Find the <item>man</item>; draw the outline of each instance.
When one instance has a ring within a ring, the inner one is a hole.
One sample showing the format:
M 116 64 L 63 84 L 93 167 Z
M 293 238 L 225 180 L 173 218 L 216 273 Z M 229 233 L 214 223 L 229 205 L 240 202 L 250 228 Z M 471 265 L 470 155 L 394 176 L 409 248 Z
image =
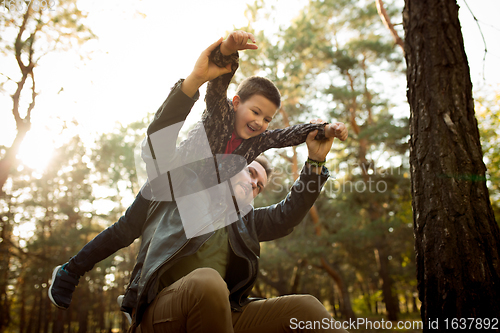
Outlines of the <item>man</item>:
M 278 332 L 294 332 L 296 328 L 308 327 L 304 323 L 323 323 L 315 327 L 320 329 L 311 331 L 335 331 L 331 316 L 317 299 L 311 296 L 303 295 L 293 295 L 264 300 L 252 300 L 248 296 L 257 276 L 260 247 L 259 242 L 272 240 L 287 235 L 305 216 L 318 196 L 322 186 L 328 178 L 327 168 L 314 161 L 324 161 L 334 139 L 323 141 L 314 140 L 315 132 L 311 132 L 306 141 L 309 158 L 286 198 L 276 205 L 251 210 L 235 222 L 211 232 L 190 239 L 186 238 L 176 204 L 172 202 L 150 202 L 148 218 L 143 227 L 130 227 L 129 234 L 123 232 L 124 228 L 112 225 L 104 238 L 113 238 L 123 244 L 129 243 L 138 233 L 142 238 L 142 244 L 121 309 L 132 314 L 134 319 L 132 330 L 136 328 L 136 332 Z M 252 197 L 256 196 L 268 182 L 267 166 L 265 161 L 253 161 L 249 166 L 231 179 L 235 196 L 246 196 L 251 188 Z M 79 276 L 60 269 L 55 271 L 50 297 L 55 305 L 59 295 L 69 292 L 70 297 Z M 105 231 L 92 240 L 97 242 Z
M 257 276 L 260 241 L 267 241 L 285 236 L 304 218 L 319 194 L 322 186 L 328 177 L 328 170 L 314 161 L 325 161 L 333 140 L 323 141 L 313 140 L 316 133 L 312 131 L 306 140 L 309 158 L 300 175 L 285 199 L 276 205 L 254 209 L 234 223 L 216 231 L 212 234 L 198 237 L 176 248 L 167 250 L 175 253 L 162 255 L 163 267 L 156 269 L 161 291 L 149 303 L 144 296 L 147 291 L 139 292 L 139 299 L 144 298 L 144 303 L 139 302 L 138 313 L 144 311 L 137 332 L 290 332 L 307 331 L 316 332 L 331 331 L 346 332 L 342 330 L 335 330 L 332 317 L 317 299 L 308 295 L 292 295 L 263 300 L 254 300 L 247 297 Z M 244 188 L 245 182 L 251 187 L 254 198 L 260 192 L 259 187 L 267 185 L 266 163 L 257 159 L 248 166 L 248 174 L 245 170 L 230 180 L 235 184 L 242 184 L 241 188 L 233 184 L 235 195 Z M 197 247 L 203 253 L 198 257 L 192 253 Z M 154 283 L 146 283 L 144 288 L 151 288 Z M 308 331 L 302 328 L 315 326 Z M 163 285 L 161 281 L 166 279 L 169 281 Z M 154 274 L 145 274 L 152 279 Z M 239 175 L 240 181 L 236 180 Z

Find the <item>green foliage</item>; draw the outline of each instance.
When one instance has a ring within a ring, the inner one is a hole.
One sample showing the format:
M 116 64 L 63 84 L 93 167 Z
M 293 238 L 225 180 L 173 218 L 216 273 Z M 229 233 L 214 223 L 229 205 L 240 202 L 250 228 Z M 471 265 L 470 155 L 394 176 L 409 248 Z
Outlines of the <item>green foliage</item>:
M 21 10 L 4 10 L 2 7 L 2 15 L 0 19 L 0 23 L 3 32 L 0 38 L 0 49 L 3 54 L 10 56 L 17 49 L 27 57 L 32 56 L 36 63 L 40 57 L 56 50 L 63 50 L 67 51 L 96 37 L 90 29 L 85 24 L 86 14 L 78 8 L 76 0 L 64 0 L 57 1 L 52 10 L 37 10 L 33 7 L 35 2 L 30 2 L 30 8 L 28 16 L 24 15 L 29 7 L 25 4 Z M 25 32 L 17 45 L 14 41 L 22 24 L 25 19 Z M 33 54 L 29 55 L 32 49 Z
M 139 181 L 136 168 L 136 157 L 137 150 L 142 141 L 145 137 L 147 124 L 149 124 L 150 119 L 146 118 L 128 125 L 125 127 L 121 125 L 111 132 L 103 134 L 97 141 L 93 151 L 92 160 L 94 164 L 98 183 L 105 183 L 113 189 L 120 190 L 120 184 L 125 184 L 126 188 L 131 190 L 133 193 L 137 193 L 142 185 Z
M 500 121 L 500 92 L 496 91 L 491 98 L 482 92 L 478 92 L 479 96 L 476 100 L 475 105 L 476 116 L 478 123 L 485 163 L 487 167 L 487 184 L 490 194 L 490 198 L 495 215 L 496 222 L 500 222 L 500 152 L 499 148 L 500 144 L 500 133 L 499 129 Z

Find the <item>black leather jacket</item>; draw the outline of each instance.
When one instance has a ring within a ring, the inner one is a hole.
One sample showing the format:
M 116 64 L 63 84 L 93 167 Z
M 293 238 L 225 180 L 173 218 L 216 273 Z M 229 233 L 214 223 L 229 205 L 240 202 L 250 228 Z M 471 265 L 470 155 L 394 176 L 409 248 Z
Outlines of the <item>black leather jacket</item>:
M 310 172 L 308 167 L 304 166 L 298 179 L 292 187 L 286 198 L 280 202 L 271 206 L 253 209 L 247 214 L 228 226 L 229 241 L 231 250 L 230 257 L 225 279 L 230 293 L 230 301 L 233 309 L 237 310 L 249 301 L 248 297 L 257 276 L 260 251 L 260 242 L 273 240 L 287 235 L 292 232 L 293 228 L 301 222 L 317 198 L 323 185 L 328 178 L 328 171 L 324 167 L 322 174 L 318 175 Z M 151 303 L 158 293 L 159 277 L 179 259 L 196 252 L 201 246 L 213 233 L 187 239 L 184 232 L 182 222 L 175 202 L 152 202 L 149 207 L 148 218 L 142 230 L 142 241 L 140 250 L 122 306 L 122 310 L 130 313 L 136 308 L 136 323 L 139 323 L 146 308 Z M 193 182 L 198 181 L 194 177 Z

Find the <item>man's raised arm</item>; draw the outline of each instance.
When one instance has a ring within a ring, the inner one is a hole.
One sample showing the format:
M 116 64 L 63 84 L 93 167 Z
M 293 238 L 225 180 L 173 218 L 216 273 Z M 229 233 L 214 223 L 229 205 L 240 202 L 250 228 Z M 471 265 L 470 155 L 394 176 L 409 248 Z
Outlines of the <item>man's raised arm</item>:
M 308 150 L 308 159 L 301 172 L 299 179 L 297 179 L 285 199 L 274 205 L 257 209 L 254 212 L 254 219 L 259 241 L 268 241 L 285 236 L 292 232 L 293 228 L 301 222 L 308 212 L 318 197 L 323 185 L 328 179 L 329 173 L 325 166 L 326 157 L 331 148 L 333 141 L 333 137 L 323 140 L 314 140 L 318 131 L 311 131 L 308 136 L 306 142 Z

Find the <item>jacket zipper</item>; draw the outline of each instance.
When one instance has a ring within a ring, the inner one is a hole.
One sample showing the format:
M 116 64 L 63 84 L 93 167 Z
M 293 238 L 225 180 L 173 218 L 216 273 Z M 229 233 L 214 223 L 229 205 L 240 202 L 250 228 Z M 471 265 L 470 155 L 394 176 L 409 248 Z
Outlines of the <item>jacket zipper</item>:
M 232 251 L 239 257 L 245 260 L 246 260 L 250 267 L 248 268 L 252 269 L 253 266 L 251 262 L 246 256 L 242 257 L 237 254 L 232 245 L 231 240 L 230 234 L 228 234 L 228 241 Z M 247 278 L 245 282 L 242 286 L 241 288 L 245 287 L 251 279 L 251 275 L 252 273 L 250 270 L 250 277 Z M 240 295 L 239 294 L 237 302 L 239 306 L 240 304 L 242 295 Z

